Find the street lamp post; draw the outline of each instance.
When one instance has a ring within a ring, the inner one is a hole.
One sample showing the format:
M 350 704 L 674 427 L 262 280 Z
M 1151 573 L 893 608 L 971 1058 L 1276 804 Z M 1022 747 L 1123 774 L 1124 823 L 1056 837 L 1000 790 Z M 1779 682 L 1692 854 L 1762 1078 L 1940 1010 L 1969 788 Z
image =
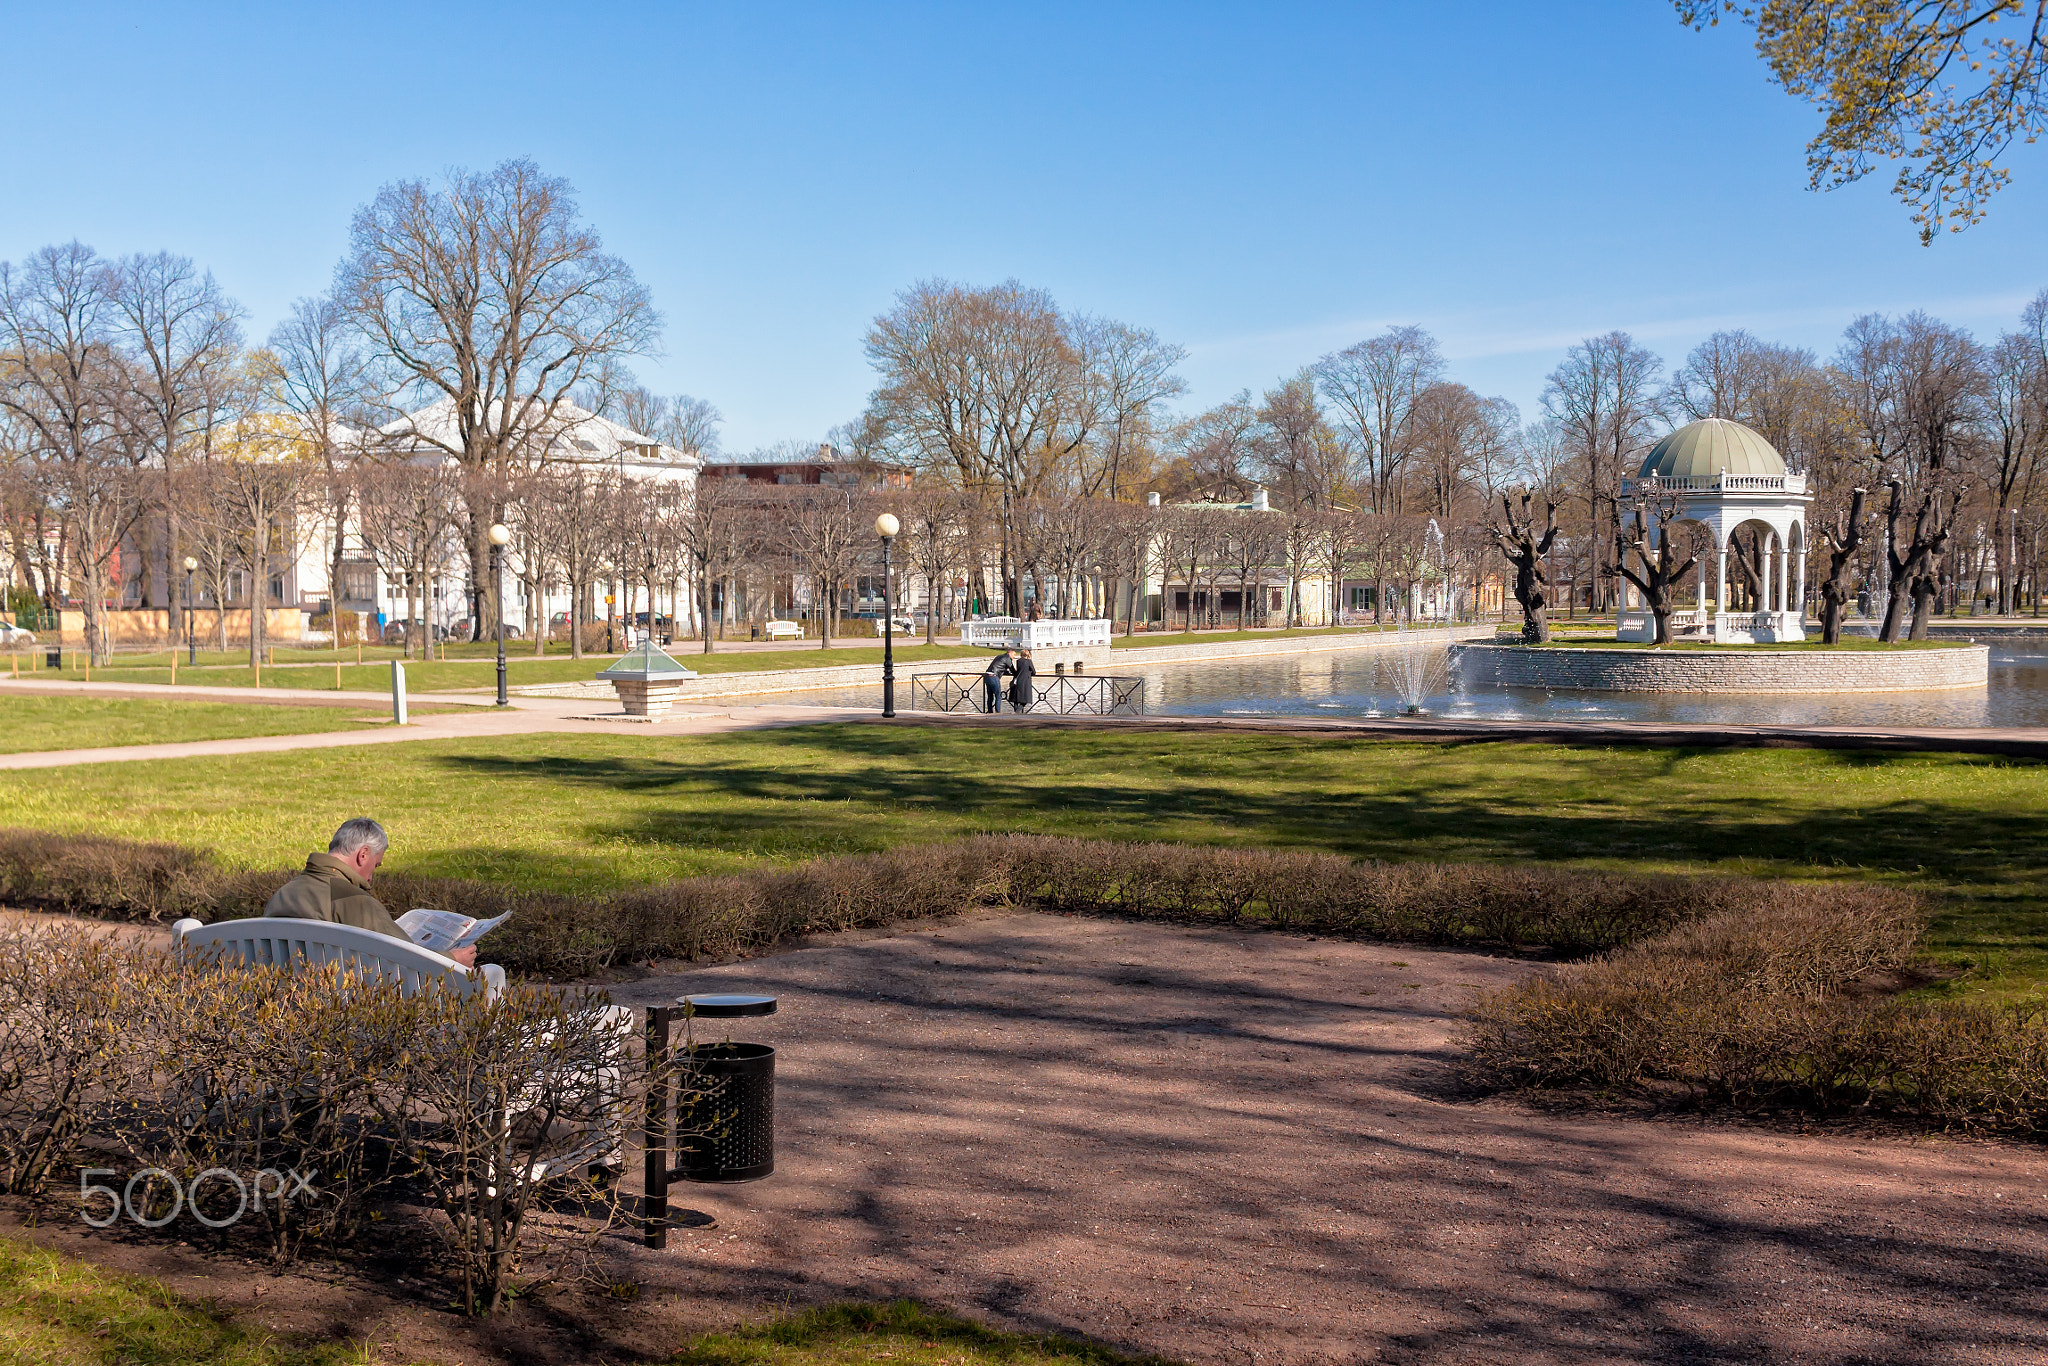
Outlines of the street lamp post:
M 504 547 L 508 544 L 510 537 L 509 529 L 501 523 L 494 523 L 487 534 L 491 545 L 491 564 L 493 579 L 493 595 L 496 620 L 496 706 L 503 707 L 508 705 L 505 641 L 504 607 L 502 589 Z
M 893 540 L 900 530 L 899 520 L 892 514 L 885 512 L 877 517 L 875 527 L 882 543 L 884 615 L 885 634 L 882 717 L 895 718 L 893 658 L 893 611 L 891 573 L 891 551 Z
M 187 591 L 185 605 L 185 616 L 188 639 L 188 665 L 196 667 L 196 638 L 192 615 L 194 599 L 194 577 L 198 563 L 195 557 L 188 556 L 183 559 L 183 567 L 187 576 Z

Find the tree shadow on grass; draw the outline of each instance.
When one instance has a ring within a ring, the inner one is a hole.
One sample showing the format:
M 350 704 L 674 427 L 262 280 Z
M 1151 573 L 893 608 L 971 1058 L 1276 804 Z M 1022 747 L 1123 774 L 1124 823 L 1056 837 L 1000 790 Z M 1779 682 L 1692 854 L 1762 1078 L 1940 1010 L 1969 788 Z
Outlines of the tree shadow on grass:
M 1498 745 L 1434 746 L 1239 736 L 1198 746 L 1135 735 L 1067 735 L 1052 749 L 1042 736 L 982 736 L 859 727 L 808 727 L 745 737 L 745 743 L 599 757 L 448 754 L 438 761 L 477 779 L 537 781 L 603 790 L 631 799 L 590 823 L 590 837 L 787 857 L 882 848 L 905 840 L 1010 830 L 1123 838 L 1256 843 L 1395 859 L 1515 859 L 1727 866 L 1834 874 L 1864 871 L 2007 885 L 2024 895 L 2048 865 L 2048 803 L 1988 813 L 1976 804 L 1904 795 L 1848 807 L 1808 793 L 1796 778 L 1770 787 L 1731 779 L 1723 791 L 1703 796 L 1697 760 L 1727 751 L 1629 750 L 1615 757 L 1628 771 L 1607 775 L 1586 760 L 1614 752 L 1597 747 L 1545 746 L 1558 761 L 1555 784 L 1523 781 L 1488 759 L 1509 759 Z M 1805 750 L 1795 762 L 1809 771 L 1923 766 L 1931 756 Z M 1694 790 L 1659 800 L 1658 780 L 1682 772 Z M 1985 826 L 1996 822 L 1996 844 L 1987 850 Z

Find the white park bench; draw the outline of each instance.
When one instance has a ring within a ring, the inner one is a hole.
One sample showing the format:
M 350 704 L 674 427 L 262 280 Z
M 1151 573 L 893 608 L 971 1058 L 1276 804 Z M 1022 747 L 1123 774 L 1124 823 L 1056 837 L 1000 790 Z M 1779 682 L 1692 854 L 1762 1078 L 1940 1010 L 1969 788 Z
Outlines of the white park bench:
M 802 639 L 803 631 L 801 623 L 784 620 L 769 620 L 764 625 L 765 636 L 770 641 L 784 639 Z
M 397 981 L 409 995 L 432 981 L 464 995 L 498 996 L 505 984 L 505 970 L 496 964 L 480 965 L 473 973 L 448 957 L 412 943 L 367 930 L 312 920 L 265 917 L 204 924 L 188 917 L 172 925 L 174 947 L 181 957 L 213 952 L 252 965 L 344 965 L 381 980 Z

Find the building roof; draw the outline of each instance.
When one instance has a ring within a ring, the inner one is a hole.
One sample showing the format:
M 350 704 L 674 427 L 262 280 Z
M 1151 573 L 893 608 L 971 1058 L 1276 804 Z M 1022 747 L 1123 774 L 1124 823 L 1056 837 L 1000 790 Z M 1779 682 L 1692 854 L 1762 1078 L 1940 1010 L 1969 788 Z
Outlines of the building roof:
M 1710 479 L 1722 474 L 1748 476 L 1784 476 L 1787 471 L 1786 462 L 1770 443 L 1749 427 L 1731 420 L 1711 417 L 1685 425 L 1653 445 L 1639 471 L 1639 476 L 1689 477 Z
M 544 454 L 547 459 L 592 462 L 626 460 L 660 461 L 675 464 L 702 464 L 699 458 L 663 445 L 655 439 L 570 403 L 559 404 L 545 434 Z M 411 435 L 429 443 L 452 447 L 459 442 L 453 398 L 444 398 L 380 428 L 385 437 L 399 440 Z

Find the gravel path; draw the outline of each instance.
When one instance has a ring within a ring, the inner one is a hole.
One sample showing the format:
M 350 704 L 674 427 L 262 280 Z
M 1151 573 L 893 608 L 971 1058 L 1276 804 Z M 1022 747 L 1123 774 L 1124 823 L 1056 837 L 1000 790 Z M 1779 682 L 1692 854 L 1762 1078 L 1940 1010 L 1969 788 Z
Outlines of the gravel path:
M 1438 1089 L 1461 1003 L 1525 970 L 1510 958 L 1035 915 L 994 914 L 614 988 L 620 1000 L 654 1004 L 683 989 L 764 990 L 782 997 L 779 1016 L 732 1022 L 734 1036 L 779 1046 L 779 1173 L 753 1186 L 681 1186 L 677 1202 L 716 1216 L 716 1228 L 672 1234 L 669 1250 L 622 1253 L 649 1291 L 632 1345 L 790 1302 L 906 1294 L 1005 1324 L 1076 1332 L 1123 1347 L 1207 1362 L 2038 1362 L 2048 1358 L 2048 1234 L 2041 1149 L 1948 1141 L 1800 1135 L 1711 1124 L 1547 1116 L 1505 1102 L 1457 1103 Z

